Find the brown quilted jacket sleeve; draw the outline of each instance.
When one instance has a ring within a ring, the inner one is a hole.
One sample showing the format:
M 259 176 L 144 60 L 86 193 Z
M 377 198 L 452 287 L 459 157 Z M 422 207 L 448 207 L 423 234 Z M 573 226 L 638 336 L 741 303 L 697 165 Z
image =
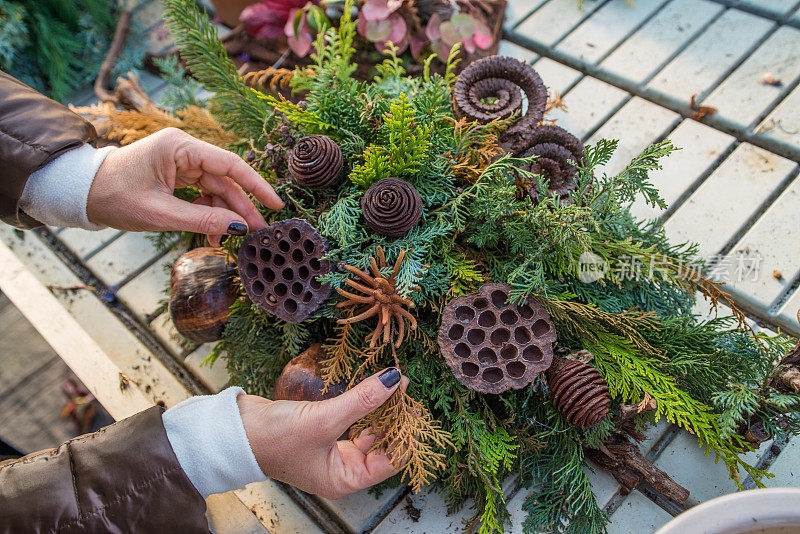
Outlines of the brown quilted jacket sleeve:
M 205 501 L 183 472 L 168 441 L 161 417 L 161 408 L 156 406 L 101 430 L 66 442 L 57 448 L 38 452 L 20 459 L 0 463 L 0 533 L 34 532 L 85 533 L 105 532 L 180 533 L 200 533 L 209 531 L 205 515 Z
M 92 125 L 64 106 L 48 98 L 8 75 L 0 71 L 0 163 L 2 170 L 0 177 L 0 221 L 23 228 L 37 227 L 40 223 L 19 210 L 19 201 L 29 176 L 35 171 L 61 154 L 96 139 L 96 133 Z

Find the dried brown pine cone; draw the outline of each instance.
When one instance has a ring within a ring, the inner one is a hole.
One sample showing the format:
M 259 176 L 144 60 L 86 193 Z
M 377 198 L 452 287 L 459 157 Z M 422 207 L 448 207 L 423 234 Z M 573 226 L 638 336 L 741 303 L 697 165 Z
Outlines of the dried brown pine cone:
M 555 408 L 565 416 L 570 423 L 584 429 L 597 425 L 605 418 L 609 411 L 610 401 L 609 390 L 607 382 L 593 366 L 579 361 L 556 357 L 546 374 L 551 392 L 551 400 Z
M 489 56 L 472 63 L 462 72 L 455 84 L 452 95 L 453 109 L 458 118 L 464 117 L 484 123 L 497 119 L 508 118 L 513 112 L 522 110 L 521 92 L 524 92 L 528 100 L 528 107 L 524 117 L 500 137 L 500 146 L 511 152 L 543 118 L 547 101 L 547 90 L 537 72 L 528 64 L 509 57 Z M 495 98 L 494 103 L 487 103 L 487 98 Z
M 291 151 L 288 158 L 288 169 L 295 182 L 303 186 L 318 189 L 330 187 L 339 180 L 343 166 L 344 160 L 340 147 L 330 138 L 324 135 L 311 135 L 303 138 L 297 143 Z
M 389 237 L 401 237 L 408 233 L 419 221 L 422 209 L 422 202 L 419 194 L 415 187 L 406 181 L 398 178 L 390 177 L 375 182 L 365 193 L 361 200 L 361 207 L 367 226 L 376 233 Z
M 578 172 L 574 164 L 578 164 L 583 160 L 584 146 L 579 139 L 565 130 L 555 125 L 542 125 L 535 129 L 525 143 L 515 155 L 520 157 L 539 156 L 527 170 L 545 177 L 548 181 L 548 195 L 557 194 L 565 200 L 568 196 L 569 192 L 576 189 L 575 177 Z M 526 191 L 534 201 L 538 201 L 539 193 L 536 183 L 527 181 L 524 185 Z

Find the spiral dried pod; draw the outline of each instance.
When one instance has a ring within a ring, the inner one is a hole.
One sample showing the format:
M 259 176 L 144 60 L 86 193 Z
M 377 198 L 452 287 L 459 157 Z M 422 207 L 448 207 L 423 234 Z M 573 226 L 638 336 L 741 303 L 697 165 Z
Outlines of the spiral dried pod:
M 361 200 L 361 207 L 367 226 L 376 233 L 389 237 L 400 237 L 408 233 L 419 221 L 422 210 L 422 200 L 416 188 L 406 181 L 398 178 L 391 177 L 380 180 L 372 185 L 365 193 Z
M 340 147 L 330 138 L 324 135 L 312 135 L 301 138 L 290 152 L 288 159 L 288 169 L 295 182 L 306 187 L 320 189 L 332 186 L 339 180 L 344 163 L 344 159 Z
M 227 262 L 227 254 L 219 249 L 205 247 L 192 250 L 179 257 L 172 269 L 170 284 L 169 312 L 175 327 L 184 338 L 196 343 L 203 343 L 218 340 L 228 321 L 230 307 L 236 299 L 238 291 L 234 280 L 235 268 Z
M 609 389 L 606 381 L 594 367 L 588 364 L 574 360 L 556 357 L 546 373 L 551 393 L 551 400 L 555 408 L 565 416 L 570 423 L 584 429 L 597 425 L 605 418 L 609 411 L 610 403 Z
M 304 220 L 295 218 L 277 222 L 245 237 L 238 252 L 238 269 L 245 292 L 253 303 L 287 322 L 294 323 L 302 321 L 315 311 L 330 294 L 330 286 L 321 282 L 318 277 L 328 274 L 331 269 L 330 262 L 322 257 L 326 254 L 327 243 L 312 225 Z
M 511 388 L 519 389 L 531 383 L 539 374 L 550 366 L 553 356 L 552 345 L 556 339 L 556 331 L 548 313 L 541 304 L 532 300 L 520 305 L 507 303 L 511 285 L 496 283 L 490 283 L 482 285 L 478 292 L 461 296 L 453 300 L 445 307 L 438 335 L 438 344 L 446 363 L 460 382 L 476 392 L 498 394 Z
M 323 393 L 325 385 L 322 373 L 321 363 L 325 358 L 326 354 L 321 343 L 316 343 L 304 352 L 288 362 L 275 383 L 273 400 L 315 401 L 324 400 L 338 396 L 346 390 L 347 382 L 343 381 L 333 384 Z
M 555 194 L 566 200 L 570 191 L 575 190 L 576 186 L 577 165 L 583 161 L 584 146 L 579 139 L 562 128 L 554 125 L 541 125 L 534 130 L 516 155 L 521 157 L 538 156 L 536 160 L 527 169 L 548 179 L 548 195 Z M 539 193 L 536 182 L 526 180 L 523 185 L 526 191 L 534 201 L 538 201 Z
M 453 108 L 457 118 L 465 117 L 483 123 L 510 117 L 516 111 L 521 111 L 522 107 L 521 93 L 525 92 L 528 102 L 528 107 L 524 116 L 500 137 L 500 146 L 511 153 L 543 118 L 547 102 L 547 90 L 540 77 L 530 65 L 510 57 L 490 56 L 472 63 L 462 72 L 455 84 L 452 95 Z

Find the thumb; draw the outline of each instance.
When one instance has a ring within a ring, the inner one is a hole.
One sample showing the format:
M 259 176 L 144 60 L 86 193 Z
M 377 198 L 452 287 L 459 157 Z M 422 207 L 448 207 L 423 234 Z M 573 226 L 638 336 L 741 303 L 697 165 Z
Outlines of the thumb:
M 340 436 L 353 424 L 384 404 L 394 392 L 400 383 L 401 377 L 400 371 L 394 367 L 390 367 L 364 380 L 354 387 L 341 395 L 321 402 L 319 407 L 322 408 L 319 413 L 323 414 L 328 419 L 321 428 L 330 429 L 330 434 L 334 440 Z
M 164 203 L 163 209 L 157 210 L 160 230 L 173 230 L 186 231 L 209 235 L 220 235 L 224 234 L 239 235 L 245 235 L 249 228 L 242 216 L 231 210 L 222 207 L 208 206 L 203 203 L 191 203 L 169 196 L 160 201 Z

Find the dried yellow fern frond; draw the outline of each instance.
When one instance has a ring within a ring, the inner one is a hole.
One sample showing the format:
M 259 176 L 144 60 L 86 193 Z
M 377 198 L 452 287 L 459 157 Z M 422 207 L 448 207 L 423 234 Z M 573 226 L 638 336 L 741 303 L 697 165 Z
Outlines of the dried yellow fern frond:
M 437 472 L 444 468 L 445 454 L 436 451 L 435 446 L 441 449 L 453 446 L 450 434 L 442 429 L 440 423 L 432 418 L 423 404 L 415 400 L 399 387 L 382 406 L 354 425 L 352 434 L 357 435 L 368 428 L 377 436 L 383 436 L 372 444 L 371 451 L 385 451 L 393 465 L 403 468 L 402 481 L 408 481 L 414 492 L 418 493 L 426 485 L 435 479 Z
M 259 71 L 249 72 L 242 76 L 242 79 L 245 84 L 255 89 L 269 89 L 274 91 L 278 88 L 284 88 L 288 87 L 295 73 L 294 69 L 278 68 L 274 68 L 270 67 Z M 309 75 L 314 73 L 310 69 L 306 69 L 304 74 Z
M 502 150 L 498 145 L 498 138 L 500 134 L 507 126 L 504 121 L 493 121 L 485 125 L 462 118 L 458 120 L 453 119 L 454 136 L 458 143 L 457 149 L 447 154 L 453 162 L 453 170 L 457 178 L 470 182 L 474 182 L 497 155 L 501 154 Z
M 154 106 L 149 106 L 142 110 L 117 110 L 110 102 L 91 106 L 81 107 L 69 106 L 73 111 L 85 117 L 93 123 L 101 136 L 124 145 L 130 144 L 165 128 L 172 127 L 180 129 L 197 138 L 224 148 L 240 140 L 237 136 L 223 129 L 205 109 L 197 106 L 190 106 L 173 114 Z

